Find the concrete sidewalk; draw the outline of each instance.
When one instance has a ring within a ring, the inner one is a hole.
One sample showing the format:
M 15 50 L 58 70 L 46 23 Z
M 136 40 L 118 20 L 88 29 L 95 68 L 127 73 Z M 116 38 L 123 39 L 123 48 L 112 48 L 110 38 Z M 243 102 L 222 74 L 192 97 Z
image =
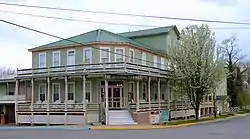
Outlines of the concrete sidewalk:
M 36 130 L 42 131 L 40 130 L 45 131 L 64 131 L 75 130 L 73 131 L 80 130 L 89 130 L 92 128 L 87 126 L 74 125 L 72 126 L 0 126 L 0 131 L 38 131 Z

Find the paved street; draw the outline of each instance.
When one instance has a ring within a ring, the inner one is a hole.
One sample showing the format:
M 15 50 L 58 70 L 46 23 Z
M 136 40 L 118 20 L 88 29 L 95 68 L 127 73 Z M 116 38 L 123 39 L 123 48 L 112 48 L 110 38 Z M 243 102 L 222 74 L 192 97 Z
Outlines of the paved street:
M 199 125 L 188 127 L 179 128 L 171 129 L 153 130 L 129 131 L 96 131 L 92 130 L 86 131 L 88 130 L 82 131 L 67 131 L 63 130 L 61 131 L 50 129 L 47 131 L 43 130 L 37 131 L 31 130 L 33 131 L 14 131 L 13 129 L 2 131 L 0 131 L 0 139 L 35 139 L 33 138 L 40 139 L 125 139 L 129 138 L 146 139 L 155 139 L 153 138 L 162 139 L 170 138 L 173 139 L 238 139 L 250 139 L 250 116 L 242 118 L 235 119 L 223 122 L 216 123 L 203 125 Z

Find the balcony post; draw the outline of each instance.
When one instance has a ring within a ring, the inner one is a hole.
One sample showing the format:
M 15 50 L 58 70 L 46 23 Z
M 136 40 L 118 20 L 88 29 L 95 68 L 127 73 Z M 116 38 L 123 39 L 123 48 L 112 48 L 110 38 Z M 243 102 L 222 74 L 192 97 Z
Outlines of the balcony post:
M 137 90 L 136 94 L 137 92 L 136 99 L 137 99 L 136 102 L 136 111 L 139 111 L 139 107 L 140 103 L 139 101 L 140 101 L 139 88 L 139 80 L 137 80 Z
M 34 109 L 34 78 L 32 78 L 31 81 L 31 111 L 32 121 L 31 125 L 35 124 L 34 123 L 34 111 L 33 113 Z
M 15 124 L 18 125 L 18 113 L 17 115 L 18 109 L 18 99 L 19 85 L 19 81 L 20 80 L 16 79 L 15 88 Z
M 86 125 L 87 121 L 87 108 L 86 104 L 87 106 L 86 99 L 86 77 L 84 74 L 83 79 L 83 119 L 84 117 L 83 121 L 84 120 L 83 124 Z
M 105 98 L 106 102 L 105 100 L 106 105 L 105 103 L 105 109 L 106 121 L 106 125 L 108 125 L 108 115 L 109 117 L 108 112 L 108 106 L 109 108 L 108 103 L 109 105 L 108 98 L 108 82 L 106 78 L 105 80 Z
M 69 77 L 65 76 L 65 102 L 64 100 L 65 106 L 65 125 L 67 125 L 67 108 L 68 94 L 68 78 Z
M 151 86 L 150 88 L 151 82 L 151 77 L 148 77 L 148 99 L 149 109 L 151 109 Z
M 48 91 L 47 89 L 48 94 L 47 95 L 47 116 L 48 118 L 47 125 L 50 125 L 50 112 L 49 114 L 50 108 L 50 77 L 48 77 L 47 80 L 47 87 Z
M 161 82 L 160 84 L 160 78 L 158 78 L 158 87 L 157 92 L 158 90 L 158 96 L 157 94 L 158 98 L 157 97 L 158 101 L 158 105 L 159 109 L 161 108 L 161 96 L 159 95 L 161 95 L 160 91 L 161 93 L 160 86 Z

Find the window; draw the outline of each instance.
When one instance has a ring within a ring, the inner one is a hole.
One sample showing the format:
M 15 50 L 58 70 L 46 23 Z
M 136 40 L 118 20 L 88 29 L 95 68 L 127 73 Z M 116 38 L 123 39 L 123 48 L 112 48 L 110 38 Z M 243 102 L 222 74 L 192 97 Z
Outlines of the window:
M 169 36 L 167 38 L 167 50 L 169 48 L 171 44 L 171 40 Z
M 157 100 L 158 98 L 158 88 L 157 84 L 154 84 L 154 100 Z
M 68 50 L 67 53 L 67 65 L 69 66 L 68 69 L 69 70 L 74 70 L 75 67 L 72 65 L 75 65 L 75 50 Z
M 176 38 L 174 41 L 174 47 L 177 47 L 178 43 L 178 40 Z
M 68 83 L 68 100 L 75 100 L 75 84 L 73 83 Z
M 134 63 L 134 57 L 135 57 L 134 53 L 134 49 L 129 49 L 129 61 L 130 63 Z
M 101 47 L 100 54 L 100 59 L 101 57 L 100 62 L 102 63 L 106 63 L 110 62 L 110 48 L 103 47 L 102 49 Z
M 146 84 L 144 84 L 143 83 L 142 88 L 143 99 L 146 100 Z
M 164 100 L 165 100 L 165 94 L 161 94 L 161 99 Z
M 134 94 L 135 95 L 134 91 L 135 93 L 134 88 L 134 82 L 129 82 L 129 92 L 131 95 L 131 99 L 134 99 L 135 98 Z
M 123 48 L 115 48 L 115 53 L 116 53 L 115 57 L 115 61 L 118 62 L 123 62 L 124 61 L 125 53 L 125 49 Z
M 52 63 L 53 61 L 53 66 L 60 66 L 60 51 L 57 51 L 53 52 L 53 60 Z
M 60 100 L 60 84 L 59 83 L 56 83 L 52 84 L 52 102 L 57 102 L 55 101 Z
M 39 84 L 39 100 L 41 101 L 45 101 L 46 99 L 46 85 L 44 84 Z
M 86 97 L 85 95 L 86 101 L 87 99 L 89 103 L 90 102 L 92 101 L 92 86 L 91 81 L 86 81 Z
M 163 57 L 161 57 L 161 69 L 165 69 L 165 61 Z
M 160 95 L 161 93 L 161 100 L 165 100 L 165 93 L 166 89 L 165 85 L 161 85 L 161 89 L 159 90 L 161 90 Z
M 39 68 L 45 68 L 46 66 L 46 53 L 39 53 Z
M 144 52 L 142 52 L 142 65 L 146 65 L 146 53 Z
M 123 48 L 115 48 L 115 54 L 116 52 L 115 57 L 115 62 L 120 62 L 124 62 L 125 58 L 125 49 Z M 120 64 L 116 64 L 116 66 L 122 66 L 122 63 Z
M 84 48 L 83 51 L 83 60 L 84 64 L 91 64 L 92 62 L 92 48 Z M 86 65 L 89 66 L 91 65 Z
M 154 63 L 154 67 L 157 67 L 157 56 L 154 55 L 153 57 Z
M 15 89 L 15 84 L 11 83 L 7 83 L 7 87 L 6 91 L 7 91 L 6 95 L 14 95 Z

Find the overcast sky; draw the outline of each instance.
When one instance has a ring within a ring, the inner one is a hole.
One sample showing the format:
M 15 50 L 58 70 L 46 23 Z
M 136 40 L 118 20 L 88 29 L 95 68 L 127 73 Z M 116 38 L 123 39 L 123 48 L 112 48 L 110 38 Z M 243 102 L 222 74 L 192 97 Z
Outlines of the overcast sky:
M 233 21 L 242 22 L 250 22 L 250 1 L 248 0 L 152 0 L 73 0 L 0 0 L 0 2 L 16 3 L 21 4 L 47 6 L 96 11 L 100 11 L 137 14 L 178 17 L 187 18 L 193 18 L 213 20 Z M 31 68 L 31 54 L 26 50 L 31 48 L 57 40 L 57 39 L 29 31 L 0 22 L 0 66 L 16 68 Z M 9 21 L 58 36 L 63 37 L 68 37 L 86 32 L 92 30 L 100 28 L 115 32 L 129 31 L 147 28 L 145 27 L 140 27 L 122 26 L 101 24 L 82 22 L 77 22 L 49 19 L 12 14 L 0 12 L 0 18 Z M 119 16 L 103 14 L 95 14 L 76 12 L 71 12 L 51 10 L 0 5 L 0 10 L 3 10 L 42 15 L 95 21 L 123 23 L 130 24 L 137 24 L 157 26 L 177 25 L 181 29 L 187 25 L 196 24 L 201 24 L 201 22 L 182 21 L 176 20 L 157 19 L 125 16 Z M 237 25 L 208 23 L 216 34 L 216 38 L 218 42 L 236 33 L 239 40 L 240 47 L 246 55 L 249 51 L 248 45 L 250 43 L 250 26 L 244 25 Z M 249 28 L 249 29 L 235 29 L 237 28 Z M 232 29 L 222 29 L 220 28 L 234 28 Z

